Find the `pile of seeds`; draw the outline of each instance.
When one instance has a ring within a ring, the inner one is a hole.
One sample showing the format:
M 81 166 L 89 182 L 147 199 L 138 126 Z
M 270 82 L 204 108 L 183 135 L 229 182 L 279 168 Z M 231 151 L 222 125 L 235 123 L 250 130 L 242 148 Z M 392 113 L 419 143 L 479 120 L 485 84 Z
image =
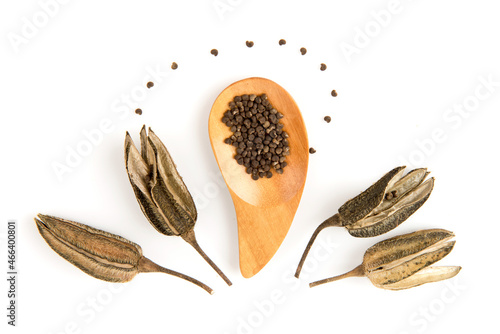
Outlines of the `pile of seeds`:
M 233 133 L 230 137 L 225 139 L 225 143 L 236 147 L 235 160 L 246 168 L 246 173 L 251 175 L 253 180 L 257 180 L 264 177 L 271 178 L 273 174 L 271 170 L 273 167 L 278 174 L 282 174 L 284 169 L 287 165 L 286 158 L 290 153 L 288 138 L 290 136 L 283 129 L 284 124 L 279 121 L 284 116 L 274 108 L 268 100 L 266 93 L 259 96 L 254 94 L 246 95 L 237 96 L 229 104 L 230 109 L 225 112 L 222 121 L 230 128 Z

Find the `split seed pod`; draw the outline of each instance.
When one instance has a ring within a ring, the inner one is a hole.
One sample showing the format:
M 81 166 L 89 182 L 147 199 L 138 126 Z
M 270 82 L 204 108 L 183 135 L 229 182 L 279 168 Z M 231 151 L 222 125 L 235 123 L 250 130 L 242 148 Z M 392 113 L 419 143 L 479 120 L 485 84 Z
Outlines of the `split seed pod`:
M 164 145 L 151 129 L 147 135 L 145 125 L 140 131 L 141 147 L 141 154 L 136 147 L 127 131 L 125 141 L 125 160 L 128 176 L 138 202 L 145 216 L 157 231 L 168 236 L 180 236 L 194 248 L 224 280 L 229 285 L 233 284 L 203 251 L 198 244 L 195 237 L 194 228 L 197 217 L 197 211 L 193 200 L 169 153 Z
M 428 229 L 398 236 L 379 242 L 368 249 L 365 253 L 362 264 L 351 271 L 342 275 L 310 283 L 311 287 L 349 277 L 367 276 L 375 287 L 391 290 L 401 290 L 432 282 L 436 282 L 453 277 L 459 273 L 462 267 L 456 266 L 429 267 L 450 253 L 456 241 L 449 241 L 455 236 L 452 232 L 441 229 Z
M 183 274 L 161 267 L 142 255 L 142 250 L 140 246 L 120 236 L 96 229 L 83 224 L 51 216 L 39 214 L 35 219 L 39 232 L 51 248 L 62 257 L 89 275 L 105 281 L 122 283 L 130 281 L 137 273 L 152 272 L 163 272 L 186 280 L 197 285 L 213 295 L 213 290 L 199 281 Z
M 434 184 L 434 177 L 424 181 L 429 173 L 425 168 L 416 169 L 411 171 L 403 177 L 405 166 L 393 169 L 362 193 L 350 200 L 340 207 L 337 213 L 320 224 L 314 232 L 299 263 L 295 276 L 298 278 L 304 262 L 313 243 L 320 231 L 327 227 L 336 226 L 344 226 L 353 237 L 374 237 L 390 231 L 402 223 L 423 205 L 432 192 Z

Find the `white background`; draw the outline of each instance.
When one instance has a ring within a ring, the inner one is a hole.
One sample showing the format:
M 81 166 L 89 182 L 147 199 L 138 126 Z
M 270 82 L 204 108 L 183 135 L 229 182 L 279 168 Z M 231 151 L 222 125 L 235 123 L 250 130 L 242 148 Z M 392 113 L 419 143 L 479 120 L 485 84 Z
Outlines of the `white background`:
M 0 6 L 1 38 L 0 87 L 1 101 L 1 201 L 2 243 L 0 255 L 6 273 L 6 223 L 9 218 L 18 221 L 18 327 L 6 326 L 7 284 L 1 279 L 2 327 L 13 333 L 107 333 L 112 332 L 235 333 L 338 332 L 431 333 L 481 331 L 496 327 L 497 309 L 488 303 L 499 298 L 495 274 L 499 221 L 493 209 L 498 206 L 498 160 L 500 89 L 498 4 L 493 1 L 401 1 L 395 6 L 389 1 L 262 1 L 253 0 L 189 1 L 69 1 L 50 7 L 51 17 L 45 15 L 39 1 L 2 2 Z M 251 76 L 271 78 L 289 91 L 301 108 L 315 154 L 310 156 L 308 177 L 301 203 L 288 235 L 272 261 L 255 277 L 245 280 L 239 273 L 236 219 L 229 193 L 222 184 L 208 138 L 207 123 L 210 107 L 220 91 L 232 82 Z M 195 251 L 179 238 L 163 236 L 154 230 L 140 212 L 124 169 L 123 146 L 125 131 L 129 130 L 137 143 L 141 125 L 151 126 L 169 149 L 198 206 L 199 219 L 195 229 L 200 245 L 234 282 L 228 288 Z M 87 276 L 54 253 L 39 235 L 32 218 L 39 212 L 74 220 L 121 235 L 141 245 L 146 256 L 162 265 L 198 278 L 215 289 L 213 296 L 180 279 L 161 274 L 140 274 L 129 283 L 112 285 Z M 403 225 L 383 236 L 369 239 L 352 238 L 344 229 L 332 228 L 321 233 L 299 281 L 292 275 L 312 231 L 348 199 L 358 194 L 390 169 L 405 162 L 410 167 L 428 167 L 436 179 L 435 191 L 425 205 Z M 455 279 L 397 292 L 376 289 L 366 278 L 353 278 L 310 289 L 307 282 L 339 274 L 358 266 L 367 247 L 387 237 L 435 226 L 456 232 L 456 249 L 438 264 L 464 267 Z M 104 119 L 112 128 L 90 147 L 90 151 L 58 178 L 53 165 L 66 165 L 69 152 L 85 145 L 87 133 L 95 133 Z M 150 69 L 161 72 L 152 90 L 144 89 Z M 357 52 L 349 55 L 341 50 L 349 44 Z M 133 108 L 124 108 L 126 95 L 131 96 Z M 245 46 L 246 39 L 256 42 L 252 50 Z M 176 72 L 169 69 L 173 60 L 180 65 Z M 322 121 L 325 114 L 333 117 L 330 125 Z M 135 106 L 143 109 L 143 116 L 134 115 Z M 211 48 L 219 49 L 219 57 L 210 55 Z M 327 71 L 319 71 L 319 63 L 327 63 Z M 308 53 L 301 57 L 299 47 L 307 47 Z M 277 45 L 280 38 L 288 40 L 285 46 Z M 329 94 L 333 88 L 339 93 L 336 99 Z M 39 26 L 29 31 L 30 22 Z M 456 110 L 466 110 L 461 117 Z

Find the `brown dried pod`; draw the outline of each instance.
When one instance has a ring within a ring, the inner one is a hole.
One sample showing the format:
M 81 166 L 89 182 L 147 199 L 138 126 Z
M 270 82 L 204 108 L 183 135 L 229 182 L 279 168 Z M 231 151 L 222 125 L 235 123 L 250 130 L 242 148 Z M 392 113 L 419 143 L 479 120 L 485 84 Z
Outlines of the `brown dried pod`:
M 353 237 L 374 237 L 390 231 L 402 223 L 423 205 L 432 192 L 434 184 L 434 177 L 424 181 L 429 173 L 425 168 L 421 168 L 413 170 L 403 177 L 405 166 L 393 169 L 362 193 L 347 202 L 339 208 L 338 213 L 329 218 L 319 225 L 313 234 L 299 263 L 295 276 L 299 277 L 302 266 L 313 243 L 317 236 L 324 228 L 334 226 L 344 226 Z
M 125 142 L 125 160 L 127 173 L 138 202 L 144 214 L 149 221 L 160 233 L 170 236 L 180 236 L 194 248 L 224 280 L 230 286 L 231 282 L 199 246 L 195 238 L 194 227 L 197 217 L 197 212 L 194 202 L 177 169 L 167 149 L 150 128 L 148 134 L 144 125 L 140 132 L 141 146 L 140 154 L 127 131 Z
M 362 264 L 351 271 L 342 275 L 310 283 L 311 287 L 349 277 L 356 277 L 367 276 L 375 287 L 391 290 L 398 290 L 410 288 L 431 282 L 435 282 L 453 277 L 459 273 L 461 266 L 428 267 L 450 253 L 456 241 L 449 241 L 455 236 L 452 232 L 441 229 L 428 229 L 398 236 L 379 242 L 368 249 L 365 253 Z
M 94 277 L 105 281 L 122 283 L 130 281 L 137 273 L 154 272 L 163 272 L 181 278 L 197 285 L 212 295 L 214 290 L 197 280 L 188 276 L 160 266 L 142 255 L 142 250 L 140 246 L 120 236 L 96 229 L 83 224 L 51 216 L 39 214 L 35 219 L 39 232 L 51 248 L 62 257 L 86 273 Z

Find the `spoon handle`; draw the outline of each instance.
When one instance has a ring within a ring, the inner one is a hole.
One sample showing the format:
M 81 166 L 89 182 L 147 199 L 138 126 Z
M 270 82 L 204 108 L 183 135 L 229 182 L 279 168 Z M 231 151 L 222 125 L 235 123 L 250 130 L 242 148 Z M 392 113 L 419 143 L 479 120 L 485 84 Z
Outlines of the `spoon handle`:
M 238 229 L 239 251 L 240 270 L 244 278 L 250 278 L 259 272 L 271 259 L 277 251 L 285 238 L 290 228 L 301 197 L 301 191 L 297 194 L 289 201 L 275 206 L 263 207 L 255 206 L 241 200 L 231 191 L 235 208 L 237 215 Z

